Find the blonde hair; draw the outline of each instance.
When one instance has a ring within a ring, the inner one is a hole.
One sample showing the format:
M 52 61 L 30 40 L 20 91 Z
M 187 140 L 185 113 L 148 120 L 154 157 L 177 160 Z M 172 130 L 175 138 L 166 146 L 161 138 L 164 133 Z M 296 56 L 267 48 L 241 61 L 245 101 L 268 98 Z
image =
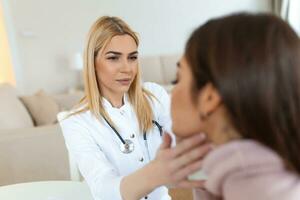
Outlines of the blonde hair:
M 83 56 L 84 64 L 83 77 L 84 75 L 84 89 L 85 95 L 75 107 L 80 109 L 75 112 L 70 114 L 69 116 L 84 112 L 88 110 L 98 119 L 105 118 L 112 126 L 116 127 L 103 106 L 101 90 L 100 91 L 95 70 L 95 59 L 98 53 L 102 51 L 114 36 L 127 34 L 132 37 L 138 46 L 139 42 L 138 37 L 124 21 L 119 18 L 115 17 L 103 16 L 96 21 L 92 26 L 88 34 Z M 130 103 L 132 104 L 136 113 L 140 130 L 144 132 L 148 131 L 152 126 L 153 112 L 150 103 L 148 99 L 156 98 L 149 92 L 141 87 L 141 76 L 139 67 L 138 66 L 137 74 L 130 87 L 128 93 Z

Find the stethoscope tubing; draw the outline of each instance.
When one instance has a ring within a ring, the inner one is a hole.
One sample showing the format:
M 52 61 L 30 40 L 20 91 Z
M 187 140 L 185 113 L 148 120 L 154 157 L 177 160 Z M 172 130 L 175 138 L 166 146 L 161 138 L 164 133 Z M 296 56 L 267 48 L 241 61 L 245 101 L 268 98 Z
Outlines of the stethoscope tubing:
M 125 141 L 118 131 L 109 123 L 107 119 L 103 117 L 106 122 L 115 133 L 123 144 L 125 145 L 126 143 Z M 160 135 L 161 137 L 163 132 L 163 128 L 157 121 L 153 120 L 152 120 L 152 124 L 153 122 L 157 127 L 159 129 Z M 146 132 L 144 132 L 143 136 L 144 140 L 147 140 Z
M 126 143 L 124 139 L 123 138 L 115 128 L 109 123 L 107 119 L 103 117 L 106 122 L 115 133 L 123 144 L 125 145 Z

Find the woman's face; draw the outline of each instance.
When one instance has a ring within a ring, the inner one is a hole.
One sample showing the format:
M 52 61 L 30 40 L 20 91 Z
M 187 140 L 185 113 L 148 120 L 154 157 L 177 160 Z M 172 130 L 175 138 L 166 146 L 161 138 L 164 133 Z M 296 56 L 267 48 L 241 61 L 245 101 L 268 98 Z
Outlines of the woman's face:
M 136 76 L 138 67 L 138 59 L 137 45 L 134 39 L 130 35 L 124 35 L 114 36 L 105 48 L 96 56 L 95 61 L 96 72 L 101 91 L 105 95 L 122 95 L 128 91 L 132 82 Z
M 177 136 L 181 137 L 185 137 L 202 131 L 202 128 L 199 111 L 195 102 L 192 101 L 192 89 L 191 91 L 192 85 L 192 74 L 185 57 L 182 57 L 178 64 L 177 75 L 177 83 L 172 91 L 171 107 L 172 123 L 172 127 L 173 131 Z

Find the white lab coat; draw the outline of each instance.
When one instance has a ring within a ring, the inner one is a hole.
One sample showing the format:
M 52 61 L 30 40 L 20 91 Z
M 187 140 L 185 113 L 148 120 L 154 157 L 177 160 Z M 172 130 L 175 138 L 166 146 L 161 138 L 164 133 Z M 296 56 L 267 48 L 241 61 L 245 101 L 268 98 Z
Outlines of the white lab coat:
M 124 95 L 124 105 L 120 108 L 114 108 L 107 100 L 103 98 L 104 102 L 104 107 L 115 124 L 120 135 L 125 139 L 129 139 L 133 141 L 135 147 L 133 153 L 125 154 L 120 151 L 120 147 L 121 141 L 104 120 L 100 121 L 93 116 L 90 111 L 74 115 L 65 119 L 67 112 L 62 112 L 58 114 L 58 119 L 61 126 L 67 148 L 71 156 L 75 159 L 80 171 L 90 188 L 93 196 L 95 200 L 122 200 L 120 192 L 120 182 L 123 177 L 130 174 L 144 166 L 149 162 L 148 154 L 143 135 L 139 130 L 137 118 L 132 106 L 128 100 L 127 95 Z M 154 103 L 152 103 L 152 107 L 155 119 L 164 129 L 169 131 L 171 127 L 170 110 L 170 97 L 162 87 L 153 83 L 146 83 L 142 86 L 152 93 L 159 101 L 154 99 Z M 147 133 L 148 148 L 151 160 L 154 159 L 157 150 L 162 141 L 159 130 L 154 124 L 152 130 Z M 166 187 L 159 187 L 142 199 L 167 200 L 171 199 L 169 195 Z

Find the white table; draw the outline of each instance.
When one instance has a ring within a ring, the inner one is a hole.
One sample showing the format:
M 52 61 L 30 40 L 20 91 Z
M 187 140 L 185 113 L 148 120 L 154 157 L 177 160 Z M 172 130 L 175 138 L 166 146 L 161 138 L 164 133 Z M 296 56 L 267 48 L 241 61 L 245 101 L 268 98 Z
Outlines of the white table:
M 34 182 L 17 184 L 13 185 L 3 186 L 0 187 L 0 200 L 93 200 L 88 187 L 85 182 L 67 181 L 45 181 L 43 182 Z

